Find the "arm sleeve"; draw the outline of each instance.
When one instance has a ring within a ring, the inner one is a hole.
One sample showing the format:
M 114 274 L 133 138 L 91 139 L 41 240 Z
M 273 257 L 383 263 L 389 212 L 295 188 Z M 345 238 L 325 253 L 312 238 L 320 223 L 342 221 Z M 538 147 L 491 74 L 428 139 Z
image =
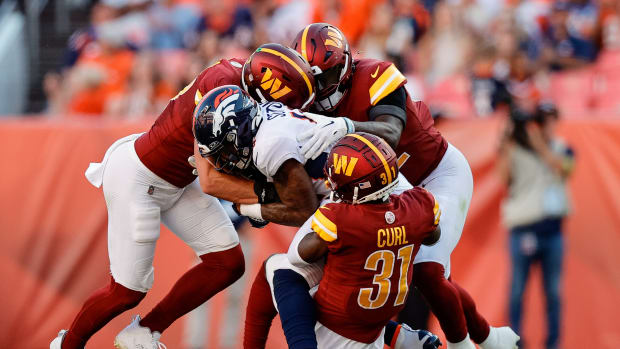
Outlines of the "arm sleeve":
M 399 118 L 405 128 L 407 119 L 406 110 L 406 103 L 407 95 L 404 86 L 401 86 L 383 98 L 373 107 L 369 110 L 369 120 L 372 121 L 381 115 L 390 115 Z

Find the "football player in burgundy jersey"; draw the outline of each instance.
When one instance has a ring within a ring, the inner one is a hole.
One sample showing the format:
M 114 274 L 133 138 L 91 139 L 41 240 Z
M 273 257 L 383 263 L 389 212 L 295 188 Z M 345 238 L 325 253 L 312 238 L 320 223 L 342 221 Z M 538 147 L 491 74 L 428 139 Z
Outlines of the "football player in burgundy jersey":
M 398 168 L 395 152 L 381 138 L 367 133 L 355 133 L 347 135 L 335 144 L 325 165 L 325 171 L 335 200 L 324 204 L 314 213 L 308 230 L 297 244 L 292 244 L 289 254 L 294 264 L 301 267 L 326 258 L 324 273 L 314 297 L 317 306 L 318 322 L 315 328 L 319 348 L 383 348 L 384 340 L 382 333 L 389 320 L 404 307 L 412 277 L 413 260 L 422 244 L 434 244 L 439 238 L 438 224 L 441 214 L 439 205 L 428 191 L 419 187 L 412 188 L 397 195 L 391 195 L 396 188 Z M 422 348 L 425 342 L 421 341 L 417 347 Z M 432 347 L 430 342 L 423 348 Z
M 316 123 L 309 118 L 310 114 L 287 108 L 280 102 L 258 103 L 238 87 L 231 85 L 219 87 L 208 92 L 199 102 L 194 113 L 193 129 L 201 158 L 207 158 L 216 170 L 243 177 L 249 177 L 260 175 L 273 182 L 282 201 L 259 205 L 240 205 L 240 212 L 259 221 L 276 211 L 281 223 L 298 226 L 307 221 L 310 214 L 305 213 L 305 209 L 297 210 L 286 203 L 301 199 L 307 206 L 314 210 L 318 207 L 317 195 L 322 193 L 312 191 L 310 177 L 312 173 L 312 161 L 304 158 L 300 151 L 301 147 L 297 138 L 297 134 L 316 127 Z M 322 265 L 314 264 L 306 267 L 306 278 L 315 275 L 314 282 L 318 282 L 322 273 Z M 411 332 L 411 337 L 417 335 L 418 339 L 412 338 L 405 344 L 422 343 L 433 338 L 429 332 Z M 385 181 L 390 183 L 390 188 L 398 185 L 395 155 L 391 155 L 390 159 L 393 171 Z M 257 349 L 264 346 L 264 342 L 260 339 L 255 341 L 244 343 L 245 347 Z M 389 148 L 386 143 L 371 135 L 366 135 L 376 140 L 381 147 Z M 281 274 L 278 270 L 269 282 L 276 283 Z M 353 170 L 354 165 L 351 161 L 346 171 Z M 249 308 L 253 306 L 253 298 L 251 293 Z M 386 177 L 384 171 L 377 177 Z M 295 302 L 289 298 L 286 302 Z M 326 161 L 320 159 L 321 165 Z M 270 259 L 270 264 L 276 259 Z
M 195 150 L 192 122 L 194 107 L 210 89 L 223 85 L 244 85 L 251 94 L 262 100 L 277 100 L 298 108 L 308 106 L 314 100 L 314 83 L 307 64 L 295 51 L 280 45 L 268 44 L 263 46 L 245 63 L 237 59 L 223 59 L 207 68 L 171 100 L 148 132 L 119 139 L 108 149 L 102 163 L 92 164 L 86 172 L 87 179 L 98 188 L 102 186 L 108 211 L 108 247 L 111 275 L 110 284 L 91 295 L 73 321 L 68 331 L 63 330 L 50 344 L 50 349 L 83 348 L 90 337 L 117 315 L 136 306 L 144 297 L 153 284 L 154 269 L 152 265 L 156 242 L 162 222 L 193 249 L 201 259 L 201 263 L 191 269 L 180 278 L 163 300 L 142 319 L 138 316 L 114 339 L 117 348 L 158 348 L 161 333 L 177 319 L 238 279 L 244 273 L 244 260 L 237 235 L 227 215 L 215 197 L 203 194 L 204 190 L 225 199 L 238 199 L 242 203 L 255 203 L 259 201 L 252 182 L 210 170 L 207 164 L 199 163 L 203 171 L 210 172 L 198 181 L 188 160 Z M 249 77 L 260 80 L 247 84 L 243 84 L 243 79 Z
M 393 64 L 370 59 L 353 60 L 347 40 L 338 28 L 324 23 L 314 23 L 300 30 L 292 46 L 311 64 L 317 85 L 317 97 L 313 107 L 334 117 L 313 118 L 320 125 L 316 130 L 299 135 L 305 143 L 302 150 L 307 158 L 314 158 L 350 130 L 369 132 L 382 137 L 396 150 L 400 170 L 412 184 L 422 186 L 432 193 L 441 206 L 444 216 L 441 224 L 442 236 L 434 246 L 422 246 L 414 261 L 416 270 L 414 284 L 427 299 L 448 340 L 448 348 L 475 348 L 470 338 L 484 349 L 514 348 L 519 337 L 508 327 L 496 328 L 489 326 L 487 322 L 476 310 L 475 304 L 470 295 L 450 278 L 450 255 L 460 238 L 473 190 L 473 181 L 468 162 L 458 149 L 448 143 L 434 127 L 428 107 L 422 102 L 413 102 L 404 87 L 406 79 Z

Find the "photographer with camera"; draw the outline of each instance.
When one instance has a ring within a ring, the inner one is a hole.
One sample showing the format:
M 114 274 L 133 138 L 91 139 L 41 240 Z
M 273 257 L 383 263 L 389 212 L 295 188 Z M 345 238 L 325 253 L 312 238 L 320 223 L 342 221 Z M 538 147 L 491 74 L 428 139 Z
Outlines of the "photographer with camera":
M 548 329 L 547 334 L 546 349 L 557 348 L 559 335 L 560 309 L 560 291 L 563 248 L 562 223 L 569 210 L 569 204 L 566 188 L 566 181 L 572 171 L 574 162 L 573 150 L 555 137 L 554 128 L 558 118 L 558 111 L 552 103 L 543 103 L 538 105 L 532 114 L 518 108 L 511 108 L 510 118 L 500 144 L 498 167 L 501 176 L 508 185 L 508 197 L 504 200 L 502 210 L 504 224 L 510 231 L 510 249 L 512 265 L 512 277 L 509 309 L 511 326 L 520 336 L 522 298 L 531 265 L 537 262 L 541 264 L 546 302 L 547 324 Z

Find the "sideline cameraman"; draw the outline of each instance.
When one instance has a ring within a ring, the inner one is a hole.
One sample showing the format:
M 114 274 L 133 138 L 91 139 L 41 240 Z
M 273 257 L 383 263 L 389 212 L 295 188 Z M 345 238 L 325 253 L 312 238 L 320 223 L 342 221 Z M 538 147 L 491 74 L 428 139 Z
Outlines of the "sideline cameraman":
M 537 106 L 535 112 L 531 114 L 515 108 L 511 112 L 511 119 L 501 141 L 498 165 L 500 174 L 508 185 L 509 193 L 503 204 L 502 210 L 504 223 L 510 230 L 510 249 L 512 264 L 512 277 L 509 309 L 511 326 L 523 338 L 520 332 L 522 302 L 522 298 L 531 265 L 537 262 L 541 264 L 546 303 L 547 323 L 547 335 L 546 348 L 550 349 L 558 347 L 560 312 L 560 290 L 563 250 L 562 221 L 570 209 L 566 189 L 566 180 L 572 171 L 574 162 L 573 150 L 555 137 L 554 130 L 558 115 L 557 108 L 548 102 Z

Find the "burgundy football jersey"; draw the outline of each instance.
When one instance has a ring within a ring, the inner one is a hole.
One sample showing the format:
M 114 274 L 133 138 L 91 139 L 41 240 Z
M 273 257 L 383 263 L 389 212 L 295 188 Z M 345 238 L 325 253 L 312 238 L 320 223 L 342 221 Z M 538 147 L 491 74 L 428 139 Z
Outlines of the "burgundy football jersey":
M 194 139 L 192 131 L 192 116 L 195 106 L 206 93 L 212 89 L 224 85 L 240 85 L 243 61 L 236 59 L 227 60 L 223 59 L 201 72 L 198 77 L 182 90 L 178 95 L 171 99 L 167 106 L 154 123 L 149 131 L 136 140 L 135 147 L 138 156 L 145 166 L 161 178 L 178 187 L 185 187 L 197 178 L 192 174 L 192 169 L 187 160 L 189 156 L 193 155 L 193 149 Z
M 402 133 L 399 144 L 395 150 L 399 159 L 400 171 L 412 184 L 417 185 L 437 167 L 447 148 L 447 142 L 435 127 L 428 107 L 422 101 L 414 102 L 408 95 L 406 109 L 407 121 Z M 379 101 L 398 88 L 405 85 L 406 79 L 392 63 L 371 59 L 361 59 L 354 61 L 355 70 L 352 75 L 351 87 L 335 111 L 334 115 L 348 117 L 355 121 L 368 121 L 371 108 L 376 105 Z
M 329 203 L 319 208 L 315 213 L 312 220 L 312 228 L 323 240 L 327 241 L 329 250 L 324 269 L 324 274 L 315 297 L 318 310 L 318 320 L 331 330 L 345 337 L 359 342 L 370 343 L 375 341 L 388 321 L 401 310 L 404 306 L 412 276 L 414 258 L 420 247 L 421 242 L 434 230 L 439 222 L 440 210 L 432 194 L 424 189 L 417 187 L 398 195 L 391 195 L 389 203 L 375 204 L 361 204 Z

